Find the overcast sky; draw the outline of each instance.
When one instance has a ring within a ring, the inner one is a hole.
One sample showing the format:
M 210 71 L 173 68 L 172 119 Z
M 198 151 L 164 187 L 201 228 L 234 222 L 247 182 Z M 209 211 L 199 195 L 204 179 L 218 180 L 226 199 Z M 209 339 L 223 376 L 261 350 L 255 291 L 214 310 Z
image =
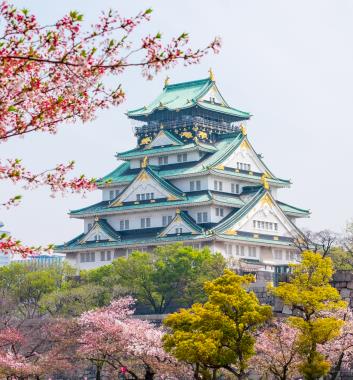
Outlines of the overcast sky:
M 266 163 L 278 177 L 292 179 L 292 188 L 281 190 L 280 199 L 299 207 L 311 209 L 312 217 L 298 224 L 316 230 L 328 228 L 341 232 L 347 221 L 353 217 L 352 191 L 353 187 L 352 165 L 353 77 L 353 2 L 349 0 L 332 1 L 318 0 L 275 1 L 269 0 L 219 0 L 137 1 L 89 0 L 27 1 L 17 0 L 14 5 L 30 8 L 44 24 L 50 23 L 70 10 L 76 9 L 83 13 L 87 21 L 94 21 L 100 10 L 112 7 L 127 16 L 149 7 L 154 8 L 153 16 L 144 31 L 152 33 L 160 31 L 168 37 L 188 31 L 194 46 L 204 46 L 217 34 L 224 40 L 221 54 L 208 56 L 200 65 L 189 67 L 178 66 L 168 73 L 172 82 L 192 80 L 206 77 L 209 66 L 213 68 L 218 86 L 227 101 L 233 106 L 254 114 L 248 125 L 248 135 L 258 153 L 262 153 Z M 64 125 L 56 136 L 36 134 L 1 144 L 0 157 L 22 158 L 25 164 L 36 171 L 75 159 L 77 165 L 76 174 L 85 173 L 89 176 L 98 177 L 103 176 L 116 167 L 115 152 L 133 148 L 135 144 L 131 123 L 123 114 L 129 109 L 145 105 L 162 91 L 165 72 L 150 82 L 142 78 L 138 70 L 124 74 L 120 79 L 127 94 L 127 101 L 119 107 L 99 113 L 95 121 L 85 125 Z M 62 243 L 82 232 L 82 221 L 68 218 L 68 210 L 84 207 L 100 200 L 100 190 L 83 199 L 76 194 L 50 199 L 48 191 L 41 189 L 30 192 L 1 183 L 1 200 L 18 193 L 24 196 L 22 204 L 8 211 L 1 210 L 0 218 L 15 237 L 29 244 Z

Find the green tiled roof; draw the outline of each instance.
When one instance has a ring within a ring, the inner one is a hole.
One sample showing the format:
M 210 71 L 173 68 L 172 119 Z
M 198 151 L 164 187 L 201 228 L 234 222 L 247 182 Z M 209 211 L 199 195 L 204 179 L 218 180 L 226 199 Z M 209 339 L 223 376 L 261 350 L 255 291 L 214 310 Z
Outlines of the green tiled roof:
M 213 146 L 218 150 L 213 154 L 201 161 L 186 165 L 165 165 L 158 167 L 154 167 L 155 172 L 161 177 L 171 179 L 174 177 L 205 173 L 209 170 L 211 170 L 216 173 L 229 175 L 235 178 L 241 178 L 247 180 L 259 182 L 262 173 L 256 173 L 250 174 L 247 172 L 237 172 L 233 169 L 229 170 L 219 170 L 215 167 L 227 158 L 241 143 L 245 137 L 240 133 L 232 133 L 217 141 Z M 102 178 L 99 182 L 100 186 L 104 185 L 104 182 L 109 181 L 115 184 L 118 184 L 130 182 L 135 178 L 138 173 L 136 170 L 129 170 L 129 164 L 128 162 L 121 165 L 114 171 Z M 290 181 L 274 177 L 267 180 L 271 184 L 275 184 L 281 186 L 288 186 Z
M 286 246 L 292 246 L 292 242 L 288 240 L 289 241 L 279 240 L 273 240 L 273 238 L 267 238 L 269 239 L 263 238 L 257 238 L 249 236 L 237 235 L 228 235 L 220 233 L 216 233 L 216 236 L 218 236 L 224 239 L 226 239 L 238 241 L 245 241 L 253 243 L 259 243 L 275 245 L 281 246 L 285 245 Z
M 60 245 L 56 245 L 54 249 L 55 252 L 64 252 L 62 253 L 73 251 L 84 250 L 92 248 L 118 248 L 122 246 L 131 245 L 136 246 L 136 244 L 147 245 L 155 244 L 160 244 L 161 242 L 170 243 L 179 241 L 210 240 L 213 238 L 211 237 L 207 238 L 202 235 L 194 235 L 190 234 L 185 237 L 185 235 L 168 235 L 163 237 L 159 237 L 153 236 L 143 238 L 139 237 L 137 232 L 136 236 L 131 238 L 120 241 L 98 241 L 86 242 L 81 244 L 80 242 L 85 234 L 81 234 L 69 242 L 65 244 Z
M 175 153 L 183 151 L 191 151 L 197 149 L 201 151 L 210 152 L 216 152 L 217 148 L 211 145 L 202 143 L 188 143 L 190 144 L 176 145 L 172 145 L 160 147 L 150 148 L 149 149 L 137 148 L 124 152 L 116 154 L 116 157 L 123 160 L 128 159 L 137 158 L 141 158 L 147 156 L 163 154 L 168 153 Z
M 206 192 L 202 194 L 189 195 L 183 200 L 168 201 L 164 199 L 162 200 L 155 199 L 155 202 L 141 202 L 136 205 L 133 201 L 131 204 L 125 204 L 121 206 L 111 207 L 109 206 L 110 202 L 108 201 L 103 201 L 93 205 L 80 209 L 71 211 L 70 216 L 100 215 L 116 213 L 118 211 L 125 211 L 141 209 L 147 209 L 167 206 L 174 207 L 178 207 L 190 204 L 199 203 L 197 204 L 208 202 L 212 200 L 211 195 L 207 192 Z
M 119 241 L 121 238 L 120 234 L 116 231 L 114 229 L 107 221 L 106 219 L 100 219 L 97 221 L 96 222 L 106 234 L 115 240 Z M 92 229 L 94 228 L 94 225 L 93 224 Z
M 307 217 L 310 215 L 310 211 L 308 210 L 299 208 L 285 203 L 280 201 L 277 201 L 278 206 L 280 207 L 285 214 L 297 216 Z
M 191 228 L 195 231 L 201 233 L 203 232 L 203 228 L 197 224 L 195 220 L 186 212 L 184 211 L 180 211 L 180 214 L 179 214 L 182 220 Z
M 197 106 L 197 105 L 208 110 L 223 113 L 243 119 L 247 119 L 250 118 L 250 114 L 246 112 L 243 112 L 228 106 L 228 105 L 223 99 L 223 105 L 213 103 L 206 101 L 201 101 L 202 96 L 206 94 L 215 84 L 211 79 L 207 78 L 199 80 L 167 85 L 164 87 L 162 93 L 153 101 L 147 106 L 146 106 L 133 110 L 127 112 L 128 117 L 137 119 L 152 114 L 154 111 L 164 109 L 174 111 Z

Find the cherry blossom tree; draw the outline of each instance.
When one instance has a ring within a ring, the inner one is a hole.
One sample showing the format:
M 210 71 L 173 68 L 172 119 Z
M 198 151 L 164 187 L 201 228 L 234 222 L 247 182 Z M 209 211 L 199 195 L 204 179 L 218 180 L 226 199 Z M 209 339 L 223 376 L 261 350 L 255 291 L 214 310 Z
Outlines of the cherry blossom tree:
M 103 11 L 96 23 L 86 28 L 83 24 L 83 15 L 76 11 L 71 12 L 50 25 L 41 25 L 34 14 L 25 9 L 18 9 L 4 0 L 0 5 L 1 34 L 0 39 L 0 144 L 16 136 L 23 136 L 35 132 L 48 132 L 54 134 L 64 122 L 86 122 L 94 119 L 97 111 L 121 104 L 126 97 L 121 85 L 110 87 L 106 83 L 117 83 L 112 78 L 122 74 L 131 67 L 140 67 L 143 77 L 150 79 L 163 69 L 168 69 L 178 62 L 188 65 L 198 63 L 209 51 L 218 52 L 221 40 L 217 37 L 202 49 L 190 49 L 188 33 L 183 33 L 167 42 L 163 42 L 161 34 L 147 35 L 137 42 L 133 40 L 134 31 L 150 19 L 152 10 L 148 9 L 128 18 L 122 16 L 115 10 Z M 48 186 L 52 192 L 86 192 L 95 188 L 95 179 L 82 176 L 69 179 L 67 175 L 74 167 L 74 161 L 58 165 L 38 173 L 30 172 L 19 158 L 0 158 L 0 180 L 8 180 L 31 189 L 38 186 Z M 9 253 L 31 254 L 41 249 L 40 247 L 23 247 L 19 241 L 8 236 L 2 236 L 0 243 L 0 250 Z M 20 202 L 21 196 L 16 196 L 0 202 L 1 207 L 10 207 Z
M 5 327 L 0 330 L 0 375 L 6 376 L 6 378 L 23 380 L 26 379 L 38 379 L 45 375 L 53 373 L 72 373 L 75 367 L 73 361 L 73 356 L 69 355 L 75 351 L 69 348 L 76 347 L 76 341 L 73 341 L 65 330 L 69 326 L 73 326 L 70 320 L 50 321 L 36 320 L 30 321 L 26 320 L 20 327 Z M 74 331 L 71 327 L 71 337 Z
M 163 350 L 162 343 L 163 332 L 149 323 L 140 319 L 132 318 L 133 311 L 132 306 L 134 301 L 130 296 L 112 302 L 108 307 L 84 313 L 78 320 L 78 325 L 80 330 L 78 356 L 82 359 L 90 361 L 96 367 L 96 380 L 100 379 L 103 371 L 115 371 L 115 375 L 122 367 L 131 378 L 150 380 L 167 376 L 169 379 L 177 379 L 178 375 L 191 376 L 187 367 L 177 362 Z
M 345 322 L 342 328 L 341 334 L 333 340 L 328 342 L 325 344 L 320 346 L 319 350 L 331 362 L 331 368 L 327 378 L 333 380 L 337 379 L 341 371 L 353 371 L 353 314 L 351 309 L 344 310 L 336 311 L 333 315 L 337 318 L 341 319 Z M 328 312 L 327 316 L 331 316 L 333 314 Z
M 284 380 L 293 379 L 294 377 L 299 375 L 298 369 L 300 362 L 300 358 L 298 353 L 297 340 L 298 331 L 294 328 L 290 326 L 284 321 L 276 320 L 269 326 L 263 329 L 257 337 L 255 349 L 256 349 L 256 354 L 252 359 L 251 365 L 258 374 L 272 376 L 269 378 Z

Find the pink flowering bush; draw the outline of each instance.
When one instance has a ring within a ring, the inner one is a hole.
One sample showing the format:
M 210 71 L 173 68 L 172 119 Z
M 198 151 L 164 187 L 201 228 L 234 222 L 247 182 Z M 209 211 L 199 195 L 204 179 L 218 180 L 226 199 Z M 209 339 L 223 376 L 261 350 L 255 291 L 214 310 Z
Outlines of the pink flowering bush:
M 259 334 L 257 338 L 255 347 L 256 353 L 251 361 L 251 365 L 258 374 L 270 376 L 269 378 L 284 380 L 292 379 L 299 375 L 298 369 L 300 362 L 300 358 L 297 346 L 297 341 L 298 331 L 289 325 L 284 321 L 276 320 L 269 326 L 263 329 Z
M 113 302 L 107 307 L 84 313 L 78 320 L 78 325 L 80 329 L 78 354 L 80 358 L 90 361 L 96 368 L 98 377 L 105 371 L 117 371 L 122 367 L 132 377 L 138 379 L 149 379 L 160 378 L 177 379 L 179 375 L 187 376 L 191 374 L 186 366 L 179 363 L 163 350 L 162 343 L 163 331 L 140 319 L 132 318 L 133 311 L 132 307 L 134 300 L 130 297 L 125 297 Z

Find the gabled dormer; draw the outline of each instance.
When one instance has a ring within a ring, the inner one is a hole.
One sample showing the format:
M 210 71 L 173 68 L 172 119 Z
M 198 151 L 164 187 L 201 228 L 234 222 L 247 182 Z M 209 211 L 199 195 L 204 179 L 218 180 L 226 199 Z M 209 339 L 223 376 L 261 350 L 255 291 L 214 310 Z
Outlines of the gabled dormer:
M 275 241 L 277 236 L 282 236 L 290 238 L 296 237 L 301 234 L 297 228 L 290 220 L 279 206 L 272 196 L 270 192 L 263 188 L 262 188 L 241 208 L 232 214 L 222 222 L 213 228 L 213 232 L 228 235 L 236 235 L 239 233 L 245 233 L 252 234 L 252 236 L 257 237 L 261 234 L 264 235 L 272 235 Z
M 154 170 L 147 166 L 144 167 L 130 184 L 110 205 L 112 207 L 116 207 L 128 202 L 141 202 L 147 201 L 152 202 L 156 199 L 166 199 L 170 201 L 186 199 L 185 194 L 169 182 L 159 176 Z
M 148 149 L 159 147 L 170 146 L 179 146 L 185 144 L 173 134 L 171 132 L 161 129 L 151 142 L 145 145 L 145 148 Z
M 175 235 L 192 234 L 194 235 L 203 233 L 203 230 L 187 212 L 178 210 L 177 208 L 175 216 L 172 220 L 159 235 L 159 237 L 163 237 L 171 235 Z
M 115 231 L 111 225 L 104 219 L 100 219 L 96 218 L 92 226 L 84 236 L 80 239 L 80 245 L 88 242 L 109 241 L 120 241 L 121 239 L 119 233 Z

